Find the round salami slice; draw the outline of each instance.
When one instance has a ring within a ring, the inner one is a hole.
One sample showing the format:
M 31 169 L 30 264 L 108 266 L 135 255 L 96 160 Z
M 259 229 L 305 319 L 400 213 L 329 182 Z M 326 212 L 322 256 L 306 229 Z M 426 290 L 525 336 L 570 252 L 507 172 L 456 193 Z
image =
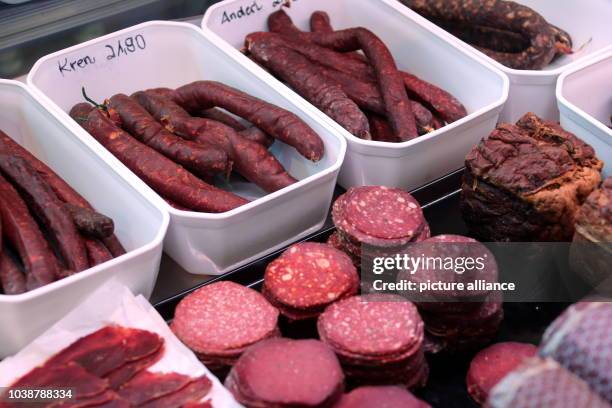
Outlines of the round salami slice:
M 332 216 L 334 223 L 343 236 L 358 245 L 370 245 L 376 247 L 401 247 L 414 240 L 420 235 L 426 223 L 421 209 L 418 203 L 411 195 L 401 190 L 378 186 L 368 186 L 364 187 L 355 187 L 350 189 L 336 200 L 332 208 Z
M 427 403 L 418 399 L 411 393 L 405 389 L 397 386 L 363 386 L 355 389 L 343 396 L 335 408 L 395 408 L 399 407 L 408 408 L 426 408 L 430 407 Z
M 529 358 L 535 356 L 537 352 L 537 347 L 531 344 L 514 342 L 505 342 L 492 345 L 478 352 L 472 360 L 466 378 L 467 388 L 470 395 L 477 403 L 484 404 L 491 389 L 504 377 Z
M 342 396 L 344 376 L 337 358 L 331 349 L 319 340 L 292 340 L 284 338 L 264 340 L 249 348 L 235 364 L 227 378 L 225 384 L 239 402 L 247 406 L 294 407 L 324 407 L 331 406 Z
M 186 297 L 177 306 L 171 328 L 180 340 L 196 353 L 207 355 L 228 355 L 227 351 L 235 350 L 239 353 L 242 348 L 273 335 L 277 332 L 277 324 L 279 312 L 259 293 L 251 289 L 229 281 L 224 281 L 204 286 Z
M 420 229 L 424 218 L 419 203 L 409 194 L 401 190 L 384 187 L 362 187 L 356 189 L 346 207 L 346 213 L 347 221 L 364 233 L 377 238 L 388 239 L 401 239 L 415 236 Z
M 399 296 L 391 295 L 367 295 L 348 298 L 330 305 L 320 316 L 317 325 L 318 331 L 321 339 L 332 346 L 337 353 L 341 354 L 346 353 L 350 355 L 375 356 L 401 355 L 408 350 L 418 351 L 423 341 L 423 322 L 414 305 Z
M 356 269 L 348 255 L 336 249 L 329 245 L 320 243 L 304 242 L 292 246 L 279 257 L 268 265 L 264 277 L 264 295 L 274 304 L 279 304 L 283 313 L 283 307 L 306 311 L 318 310 L 322 311 L 325 306 L 342 298 L 356 294 L 358 289 L 359 277 Z

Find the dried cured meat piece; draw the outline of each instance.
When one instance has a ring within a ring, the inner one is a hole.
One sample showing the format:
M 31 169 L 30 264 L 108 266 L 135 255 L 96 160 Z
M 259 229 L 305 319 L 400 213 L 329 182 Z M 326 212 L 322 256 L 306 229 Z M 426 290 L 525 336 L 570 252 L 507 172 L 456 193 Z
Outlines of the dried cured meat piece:
M 88 132 L 114 155 L 155 190 L 180 204 L 199 211 L 214 212 L 225 212 L 247 203 L 248 201 L 236 195 L 207 184 L 164 156 L 136 140 L 115 125 L 104 113 L 97 109 L 93 109 L 89 113 L 86 120 L 80 123 Z M 80 117 L 79 108 L 78 104 L 70 113 L 75 119 Z
M 128 362 L 110 372 L 103 377 L 108 380 L 110 389 L 117 390 L 125 383 L 132 379 L 135 375 L 156 363 L 163 355 L 164 351 L 164 347 L 160 347 L 157 351 L 147 356 L 134 361 Z
M 534 357 L 537 353 L 537 347 L 531 344 L 514 342 L 503 342 L 494 344 L 478 352 L 471 361 L 466 380 L 468 391 L 470 395 L 478 404 L 482 405 L 486 400 L 491 389 L 504 377 L 529 358 Z
M 296 115 L 284 109 L 220 83 L 212 81 L 197 81 L 176 89 L 176 102 L 188 111 L 197 111 L 207 107 L 220 107 L 248 121 L 271 136 L 293 147 L 302 155 L 311 161 L 319 161 L 324 155 L 324 144 L 320 137 L 303 121 Z
M 541 359 L 535 358 L 527 361 L 505 377 L 493 388 L 485 405 L 488 408 L 518 408 L 541 407 L 570 408 L 609 408 L 610 404 L 604 400 L 591 390 L 587 384 L 561 366 L 552 359 Z
M 261 130 L 254 126 L 247 127 L 232 116 L 217 108 L 212 108 L 208 109 L 205 109 L 197 113 L 196 116 L 218 121 L 236 130 L 242 137 L 268 147 L 272 145 L 274 141 L 274 139 Z
M 92 374 L 102 377 L 129 362 L 136 361 L 156 353 L 163 345 L 163 339 L 155 333 L 143 330 L 116 326 L 107 326 L 79 339 L 49 359 L 46 364 L 48 366 L 61 365 L 71 362 L 76 362 Z
M 612 339 L 610 335 L 610 325 L 612 321 L 612 304 L 607 301 L 593 302 L 580 302 L 571 306 L 549 326 L 544 335 L 540 347 L 540 356 L 553 358 L 563 366 L 589 384 L 591 388 L 612 405 Z
M 255 40 L 255 36 L 250 36 L 248 42 L 248 50 L 255 59 L 273 72 L 305 98 L 352 134 L 360 138 L 367 140 L 371 139 L 367 119 L 363 113 L 335 82 L 321 75 L 318 68 L 302 55 L 288 48 L 264 41 Z
M 334 31 L 330 21 L 329 15 L 323 11 L 316 11 L 311 14 L 310 21 L 310 27 L 312 32 L 328 33 Z
M 389 125 L 385 117 L 383 117 L 375 113 L 370 113 L 367 115 L 373 140 L 377 141 L 390 142 L 397 142 L 392 130 Z
M 114 223 L 112 219 L 90 208 L 80 206 L 68 203 L 64 203 L 64 207 L 70 214 L 78 230 L 84 235 L 95 238 L 107 238 L 113 235 L 114 229 Z
M 227 377 L 225 384 L 239 402 L 247 406 L 302 407 L 332 407 L 342 394 L 344 387 L 344 376 L 337 358 L 329 347 L 317 340 L 293 340 L 280 338 L 266 340 L 248 349 L 240 358 Z
M 118 391 L 119 396 L 127 401 L 133 406 L 138 406 L 159 398 L 179 391 L 195 380 L 188 376 L 176 373 L 161 373 L 146 371 L 142 371 L 129 381 L 122 386 Z
M 278 258 L 269 264 L 265 272 L 262 292 L 271 303 L 279 308 L 282 314 L 292 320 L 299 320 L 317 317 L 326 306 L 340 299 L 356 294 L 359 286 L 359 276 L 350 258 L 344 253 L 326 244 L 305 242 L 293 245 Z
M 0 169 L 18 188 L 28 205 L 42 222 L 58 247 L 64 261 L 69 270 L 79 272 L 89 267 L 86 249 L 82 238 L 77 230 L 71 214 L 64 206 L 53 190 L 26 160 L 18 156 L 0 154 Z
M 464 25 L 479 26 L 493 26 L 497 29 L 511 31 L 522 35 L 529 40 L 529 46 L 521 52 L 511 53 L 496 51 L 486 48 L 478 48 L 483 52 L 499 62 L 511 68 L 518 69 L 542 69 L 550 63 L 556 52 L 555 43 L 555 33 L 543 17 L 530 8 L 512 1 L 505 1 L 497 0 L 493 1 L 475 0 L 468 3 L 458 0 L 447 0 L 431 2 L 426 0 L 401 0 L 402 3 L 426 18 L 438 21 L 449 21 Z
M 212 387 L 212 383 L 206 376 L 202 376 L 193 380 L 184 387 L 177 391 L 139 405 L 139 407 L 146 408 L 182 408 L 185 404 L 198 401 L 204 398 L 210 391 Z
M 602 163 L 596 156 L 592 147 L 552 122 L 543 121 L 532 113 L 527 113 L 514 125 L 501 123 L 488 138 L 482 140 L 466 157 L 466 170 L 462 184 L 461 207 L 463 216 L 472 234 L 484 241 L 569 241 L 574 233 L 574 220 L 577 209 L 600 182 Z
M 30 214 L 28 208 L 12 185 L 0 175 L 0 213 L 2 220 L 4 238 L 18 253 L 24 267 L 28 291 L 52 282 L 57 279 L 60 273 L 58 262 L 34 219 Z
M 84 241 L 87 252 L 90 267 L 94 267 L 107 261 L 113 259 L 113 255 L 109 250 L 103 243 L 98 240 L 89 238 L 84 238 Z

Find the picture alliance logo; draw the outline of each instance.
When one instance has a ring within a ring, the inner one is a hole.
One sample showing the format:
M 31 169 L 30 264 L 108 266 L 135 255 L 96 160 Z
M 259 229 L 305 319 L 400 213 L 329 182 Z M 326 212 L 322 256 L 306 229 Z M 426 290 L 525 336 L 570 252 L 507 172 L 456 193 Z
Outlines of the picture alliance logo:
M 479 272 L 484 270 L 488 255 L 487 253 L 477 257 L 469 256 L 446 257 L 438 256 L 427 256 L 423 255 L 416 257 L 406 254 L 397 254 L 393 257 L 377 257 L 373 259 L 372 266 L 372 274 L 380 275 L 389 270 L 399 270 L 407 272 L 412 275 L 420 271 L 428 271 L 451 272 L 461 275 L 467 272 L 475 271 Z

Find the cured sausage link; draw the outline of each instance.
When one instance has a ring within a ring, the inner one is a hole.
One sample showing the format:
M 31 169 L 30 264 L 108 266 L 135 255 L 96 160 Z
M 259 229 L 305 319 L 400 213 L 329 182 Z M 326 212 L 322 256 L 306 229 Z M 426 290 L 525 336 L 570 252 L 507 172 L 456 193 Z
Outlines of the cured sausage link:
M 112 219 L 91 209 L 68 203 L 64 203 L 64 207 L 71 216 L 78 230 L 85 236 L 97 238 L 106 238 L 112 236 L 114 229 L 114 223 Z
M 227 151 L 234 161 L 236 170 L 246 178 L 268 192 L 276 191 L 296 182 L 284 169 L 278 160 L 262 145 L 244 138 L 230 127 L 218 122 L 202 118 L 193 117 L 186 111 L 169 99 L 158 96 L 154 90 L 134 93 L 134 98 L 157 119 L 162 121 L 178 134 L 190 138 L 215 144 Z
M 60 275 L 59 265 L 37 224 L 30 214 L 26 205 L 13 187 L 4 177 L 0 175 L 0 213 L 2 220 L 4 237 L 18 253 L 25 269 L 27 289 L 31 290 L 52 282 Z
M 91 267 L 93 267 L 103 263 L 114 258 L 109 250 L 106 246 L 96 239 L 88 238 L 84 239 L 87 251 L 88 257 L 89 262 Z
M 161 194 L 180 204 L 198 211 L 215 212 L 226 212 L 249 202 L 236 195 L 219 189 L 206 183 L 194 176 L 182 167 L 154 150 L 141 143 L 119 128 L 101 111 L 85 104 L 80 104 L 73 107 L 70 113 L 81 125 L 88 132 L 129 168 L 155 190 Z M 84 121 L 83 114 L 88 107 L 90 111 Z
M 117 94 L 110 98 L 108 107 L 117 112 L 121 120 L 121 126 L 133 136 L 143 143 L 191 171 L 197 175 L 215 173 L 229 174 L 232 164 L 227 155 L 224 151 L 212 146 L 187 141 L 171 133 L 160 124 L 135 100 L 123 94 Z
M 493 27 L 497 29 L 519 33 L 529 40 L 529 45 L 523 52 L 514 53 L 500 52 L 480 47 L 476 47 L 499 62 L 511 68 L 518 69 L 541 69 L 550 63 L 556 53 L 555 40 L 555 32 L 543 17 L 530 8 L 512 1 L 490 0 L 475 0 L 468 2 L 461 0 L 447 0 L 434 2 L 426 0 L 399 0 L 405 5 L 426 18 L 439 21 L 450 21 L 460 24 L 475 26 Z
M 310 21 L 310 28 L 312 32 L 325 33 L 329 33 L 334 31 L 330 21 L 329 15 L 323 11 L 316 11 L 311 14 Z
M 366 140 L 371 140 L 367 119 L 356 104 L 351 100 L 337 83 L 322 75 L 317 67 L 302 55 L 277 43 L 257 39 L 256 35 L 251 35 L 248 41 L 248 49 L 252 56 L 271 70 L 306 99 L 337 122 L 353 135 Z
M 320 137 L 306 123 L 293 113 L 218 82 L 212 81 L 197 81 L 181 87 L 176 90 L 176 102 L 188 111 L 196 111 L 208 107 L 220 107 L 250 122 L 271 136 L 293 147 L 302 155 L 311 161 L 319 161 L 324 155 L 324 144 Z
M 0 247 L 0 287 L 6 295 L 12 295 L 27 292 L 25 275 L 21 271 L 18 266 L 8 253 L 5 248 Z
M 195 116 L 213 120 L 220 122 L 232 128 L 245 138 L 261 144 L 267 147 L 272 146 L 274 139 L 261 130 L 254 126 L 247 127 L 230 115 L 217 108 L 212 108 L 200 111 Z
M 77 272 L 83 271 L 89 267 L 86 250 L 82 239 L 70 214 L 52 189 L 28 162 L 18 156 L 12 156 L 0 153 L 0 170 L 16 185 L 23 195 L 26 202 L 43 223 L 56 244 L 69 270 Z
M 51 187 L 62 201 L 85 208 L 93 210 L 93 208 L 88 201 L 84 198 L 50 168 L 0 130 L 0 153 L 7 153 L 16 155 L 25 159 L 44 179 Z M 125 254 L 125 250 L 115 235 L 103 239 L 103 243 L 105 244 L 115 258 L 116 257 Z

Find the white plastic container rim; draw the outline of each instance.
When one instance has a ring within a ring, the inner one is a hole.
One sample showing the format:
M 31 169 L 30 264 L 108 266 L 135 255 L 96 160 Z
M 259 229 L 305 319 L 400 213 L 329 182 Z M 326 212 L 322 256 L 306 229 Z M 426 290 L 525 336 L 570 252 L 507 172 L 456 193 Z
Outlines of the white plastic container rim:
M 442 132 L 449 131 L 465 123 L 479 115 L 503 105 L 508 98 L 510 83 L 508 76 L 501 70 L 490 62 L 476 56 L 466 48 L 458 46 L 456 41 L 448 41 L 448 34 L 442 30 L 403 5 L 396 0 L 376 0 L 382 4 L 393 9 L 398 13 L 413 19 L 415 23 L 425 27 L 433 34 L 454 46 L 458 51 L 499 75 L 503 82 L 502 96 L 495 102 L 469 113 L 464 117 L 437 130 L 404 142 L 393 143 L 362 139 L 352 134 L 343 128 L 330 118 L 315 108 L 315 110 L 329 122 L 333 123 L 351 143 L 352 149 L 362 147 L 369 148 L 363 152 L 385 157 L 398 157 L 404 155 L 400 152 L 409 147 L 437 136 Z M 234 59 L 242 58 L 241 63 L 248 66 L 252 73 L 270 75 L 257 64 L 245 57 L 216 33 L 207 28 L 207 22 L 214 11 L 225 6 L 234 0 L 226 0 L 215 4 L 206 11 L 202 21 L 202 28 L 208 37 L 212 37 L 217 46 L 221 48 Z M 294 96 L 302 97 L 287 87 Z
M 105 269 L 116 266 L 132 259 L 146 252 L 151 250 L 155 247 L 161 245 L 169 225 L 170 218 L 168 213 L 162 209 L 158 202 L 153 202 L 153 205 L 158 209 L 162 216 L 162 222 L 159 230 L 152 241 L 135 249 L 128 251 L 122 255 L 78 273 L 53 282 L 36 289 L 21 294 L 13 295 L 8 295 L 0 294 L 0 303 L 21 303 L 50 294 L 58 288 L 87 279 L 91 276 L 100 273 Z M 36 100 L 37 98 L 29 87 L 17 81 L 0 79 L 0 84 L 5 85 L 13 85 L 21 88 L 32 97 L 33 100 L 44 108 L 43 104 Z M 62 126 L 66 127 L 65 120 L 58 116 L 54 110 L 46 108 L 50 113 L 53 119 L 59 122 Z M 104 161 L 101 158 L 97 160 Z M 79 138 L 81 142 L 83 138 Z
M 561 74 L 558 79 L 556 86 L 556 96 L 559 103 L 572 110 L 579 115 L 591 125 L 603 132 L 608 134 L 611 139 L 607 142 L 612 143 L 612 130 L 588 113 L 568 100 L 564 95 L 564 83 L 568 76 L 572 75 L 582 70 L 607 59 L 612 58 L 612 46 L 607 51 L 594 57 L 584 61 L 582 61 Z M 612 90 L 610 90 L 611 94 L 612 99 Z
M 172 27 L 179 27 L 193 30 L 204 37 L 216 47 L 225 50 L 229 57 L 237 64 L 245 64 L 234 53 L 227 53 L 227 48 L 219 39 L 191 24 L 186 23 L 162 21 L 150 21 L 133 26 L 62 50 L 45 56 L 37 61 L 28 75 L 27 82 L 44 106 L 53 111 L 62 118 L 63 122 L 85 143 L 93 149 L 107 161 L 114 164 L 113 168 L 134 185 L 138 185 L 149 198 L 155 201 L 171 214 L 180 216 L 180 218 L 174 218 L 172 223 L 183 224 L 188 224 L 190 219 L 220 221 L 219 228 L 224 226 L 221 222 L 229 220 L 249 210 L 262 204 L 275 199 L 338 170 L 341 166 L 347 147 L 346 140 L 340 136 L 335 134 L 340 143 L 338 158 L 332 165 L 289 186 L 275 192 L 269 193 L 262 197 L 229 211 L 221 213 L 208 213 L 180 210 L 171 206 L 113 155 L 83 129 L 65 112 L 41 91 L 36 86 L 33 82 L 33 78 L 44 62 L 89 46 L 103 42 L 149 26 Z M 294 94 L 281 90 L 277 90 L 284 97 L 327 125 L 332 125 L 328 119 L 316 109 L 304 102 Z M 266 82 L 266 77 L 261 75 L 259 71 L 249 70 L 261 80 Z M 335 132 L 340 131 L 335 125 Z

